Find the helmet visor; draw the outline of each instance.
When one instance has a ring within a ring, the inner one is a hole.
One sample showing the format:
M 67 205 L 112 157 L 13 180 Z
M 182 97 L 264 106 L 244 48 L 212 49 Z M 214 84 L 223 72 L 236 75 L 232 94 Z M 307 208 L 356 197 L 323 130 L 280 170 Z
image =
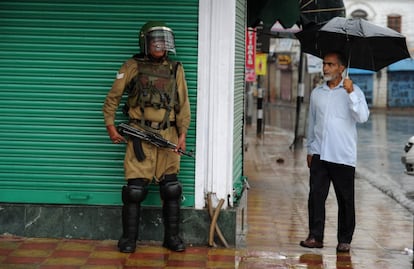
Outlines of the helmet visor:
M 166 51 L 171 52 L 175 54 L 176 53 L 175 49 L 174 36 L 172 32 L 169 28 L 165 27 L 156 27 L 147 33 L 146 38 L 146 42 L 148 45 L 148 47 L 152 47 L 154 49 L 158 51 Z

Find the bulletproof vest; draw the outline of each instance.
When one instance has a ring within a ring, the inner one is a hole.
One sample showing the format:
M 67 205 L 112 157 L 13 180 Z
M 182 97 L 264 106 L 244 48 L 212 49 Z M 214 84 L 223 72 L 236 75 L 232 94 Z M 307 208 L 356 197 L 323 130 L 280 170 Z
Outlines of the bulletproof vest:
M 138 66 L 138 73 L 127 86 L 128 98 L 128 106 L 131 108 L 139 107 L 143 112 L 146 107 L 152 107 L 156 109 L 166 109 L 168 112 L 174 109 L 176 113 L 179 107 L 178 102 L 178 96 L 176 86 L 176 70 L 178 63 L 170 61 L 166 64 L 150 62 L 143 59 L 136 59 Z

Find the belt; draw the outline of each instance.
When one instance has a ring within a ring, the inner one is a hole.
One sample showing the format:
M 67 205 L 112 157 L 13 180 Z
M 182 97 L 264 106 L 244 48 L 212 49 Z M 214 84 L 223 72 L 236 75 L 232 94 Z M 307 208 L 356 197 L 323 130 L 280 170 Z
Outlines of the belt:
M 164 130 L 168 128 L 168 125 L 166 124 L 163 125 L 161 122 L 157 122 L 146 120 L 144 121 L 144 125 L 153 129 L 158 130 Z M 131 119 L 130 122 L 135 123 L 141 125 L 142 123 L 143 122 L 139 119 Z M 175 121 L 170 121 L 169 127 L 177 126 Z

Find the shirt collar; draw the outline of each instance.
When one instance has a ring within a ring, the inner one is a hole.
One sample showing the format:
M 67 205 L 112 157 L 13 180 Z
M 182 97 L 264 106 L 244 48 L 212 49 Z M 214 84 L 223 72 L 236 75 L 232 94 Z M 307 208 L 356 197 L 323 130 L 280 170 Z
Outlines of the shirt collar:
M 323 84 L 323 89 L 330 90 L 334 90 L 343 88 L 343 85 L 344 79 L 343 77 L 339 84 L 332 89 L 328 86 L 326 80 Z

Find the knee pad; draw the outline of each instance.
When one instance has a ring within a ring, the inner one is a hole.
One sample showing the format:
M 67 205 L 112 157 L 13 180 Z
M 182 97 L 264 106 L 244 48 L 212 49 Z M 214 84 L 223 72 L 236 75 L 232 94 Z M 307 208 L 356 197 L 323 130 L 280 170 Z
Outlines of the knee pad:
M 166 201 L 171 200 L 179 200 L 181 197 L 182 191 L 182 187 L 177 178 L 176 174 L 173 174 L 169 175 L 165 175 L 163 180 L 160 183 L 160 192 L 162 200 Z
M 124 186 L 123 185 L 122 194 L 122 200 L 124 204 L 133 203 L 140 203 L 145 199 L 148 192 L 147 183 L 148 185 L 147 181 L 143 180 L 132 180 L 128 182 L 128 185 Z

